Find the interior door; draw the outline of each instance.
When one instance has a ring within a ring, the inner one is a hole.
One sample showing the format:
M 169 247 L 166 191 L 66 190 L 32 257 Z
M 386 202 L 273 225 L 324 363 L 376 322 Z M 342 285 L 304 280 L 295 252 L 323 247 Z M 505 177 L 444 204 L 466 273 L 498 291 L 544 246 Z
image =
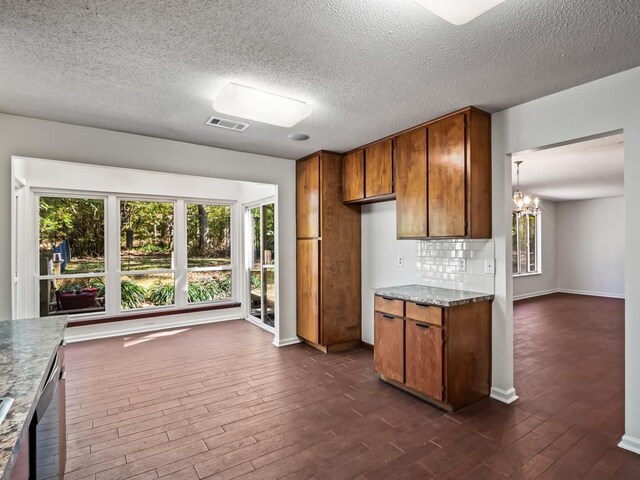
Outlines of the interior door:
M 405 336 L 406 360 L 406 385 L 419 392 L 441 401 L 443 397 L 443 332 L 441 328 L 418 322 L 406 320 L 405 325 L 406 331 Z
M 465 115 L 462 113 L 439 121 L 428 127 L 428 232 L 430 237 L 461 237 L 466 235 L 465 221 L 466 217 L 465 187 L 466 169 L 466 148 Z

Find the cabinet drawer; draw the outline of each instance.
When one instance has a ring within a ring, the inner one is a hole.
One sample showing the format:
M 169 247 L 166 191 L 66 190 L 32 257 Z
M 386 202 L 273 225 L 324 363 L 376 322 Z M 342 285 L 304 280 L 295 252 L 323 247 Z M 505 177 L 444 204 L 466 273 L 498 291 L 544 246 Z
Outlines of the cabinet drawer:
M 412 319 L 440 326 L 443 326 L 443 308 L 435 306 L 423 305 L 411 302 L 406 302 L 406 317 Z
M 381 296 L 376 295 L 374 302 L 374 309 L 377 311 L 397 316 L 404 316 L 404 301 L 395 299 L 388 299 Z

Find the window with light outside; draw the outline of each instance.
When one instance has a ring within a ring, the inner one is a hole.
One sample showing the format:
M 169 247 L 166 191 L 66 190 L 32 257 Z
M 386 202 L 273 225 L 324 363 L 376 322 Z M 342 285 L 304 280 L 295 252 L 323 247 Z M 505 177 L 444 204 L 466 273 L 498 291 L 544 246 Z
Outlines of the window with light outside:
M 541 237 L 540 236 L 540 224 L 541 214 L 519 214 L 513 211 L 512 216 L 512 272 L 514 276 L 535 274 L 541 273 L 540 256 Z

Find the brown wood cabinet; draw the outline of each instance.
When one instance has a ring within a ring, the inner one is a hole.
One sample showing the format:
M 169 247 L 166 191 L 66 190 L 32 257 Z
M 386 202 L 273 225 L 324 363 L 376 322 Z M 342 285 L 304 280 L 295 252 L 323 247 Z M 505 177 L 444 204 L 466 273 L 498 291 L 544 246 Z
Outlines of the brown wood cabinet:
M 343 188 L 342 156 L 324 151 L 297 161 L 297 334 L 310 344 L 326 352 L 351 347 L 360 343 L 361 336 L 360 241 L 360 205 L 346 205 L 342 202 Z
M 384 380 L 449 411 L 459 409 L 489 395 L 491 380 L 491 302 L 487 301 L 448 307 L 425 305 L 375 296 L 375 322 L 374 367 Z M 397 301 L 403 304 L 404 316 L 400 318 Z
M 404 321 L 402 317 L 397 317 L 391 314 L 376 312 L 374 321 L 375 327 L 375 345 L 374 366 L 375 370 L 390 379 L 399 382 L 404 382 Z
M 490 115 L 480 110 L 470 107 L 398 135 L 396 139 L 395 154 L 397 214 L 397 238 L 491 238 L 491 194 Z
M 370 203 L 381 201 L 391 200 L 395 198 L 394 187 L 394 168 L 393 139 L 388 139 L 344 155 L 343 164 L 343 178 L 344 184 L 343 201 L 354 203 Z

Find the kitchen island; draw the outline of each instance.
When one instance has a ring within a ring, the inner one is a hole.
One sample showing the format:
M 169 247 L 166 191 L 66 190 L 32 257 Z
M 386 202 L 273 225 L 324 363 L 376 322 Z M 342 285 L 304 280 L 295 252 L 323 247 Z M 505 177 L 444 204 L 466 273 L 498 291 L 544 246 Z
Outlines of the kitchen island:
M 45 388 L 54 373 L 63 371 L 63 357 L 59 352 L 63 341 L 67 320 L 66 315 L 42 318 L 0 321 L 0 397 L 13 399 L 5 417 L 0 424 L 0 480 L 19 480 L 29 474 L 29 442 L 35 414 L 43 393 L 48 393 Z M 64 387 L 56 391 L 61 393 L 64 401 Z M 58 384 L 59 376 L 53 380 Z M 64 459 L 61 459 L 60 465 L 64 465 Z M 64 415 L 60 420 L 64 423 Z M 15 473 L 19 468 L 21 473 Z

